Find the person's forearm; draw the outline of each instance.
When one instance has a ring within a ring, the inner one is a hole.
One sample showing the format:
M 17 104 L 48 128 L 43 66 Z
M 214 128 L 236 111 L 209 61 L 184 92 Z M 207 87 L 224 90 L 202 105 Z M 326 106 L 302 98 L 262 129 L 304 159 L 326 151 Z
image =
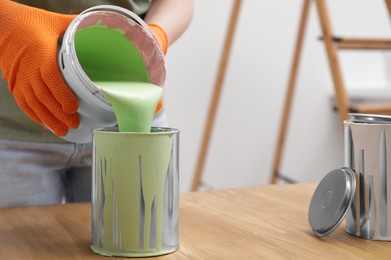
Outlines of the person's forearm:
M 176 41 L 182 34 L 186 29 L 190 23 L 193 13 L 193 0 L 153 0 L 152 5 L 145 18 L 145 23 L 157 24 L 162 27 L 165 31 L 167 35 L 169 45 Z

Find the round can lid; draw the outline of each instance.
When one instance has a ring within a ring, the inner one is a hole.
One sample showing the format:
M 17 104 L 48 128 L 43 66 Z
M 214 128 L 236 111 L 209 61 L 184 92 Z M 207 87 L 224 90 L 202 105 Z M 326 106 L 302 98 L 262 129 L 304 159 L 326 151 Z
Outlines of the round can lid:
M 335 230 L 341 223 L 345 217 L 350 207 L 355 194 L 356 186 L 355 174 L 352 169 L 343 167 L 345 168 L 335 169 L 330 172 L 321 180 L 314 193 L 309 207 L 308 218 L 309 223 L 314 233 L 318 236 L 326 236 Z

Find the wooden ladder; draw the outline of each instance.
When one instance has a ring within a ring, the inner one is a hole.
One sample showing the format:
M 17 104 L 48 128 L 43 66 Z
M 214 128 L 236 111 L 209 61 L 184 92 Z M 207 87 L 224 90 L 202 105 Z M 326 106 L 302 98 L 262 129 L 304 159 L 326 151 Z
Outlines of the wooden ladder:
M 240 0 L 234 0 L 231 13 L 227 31 L 224 43 L 223 51 L 221 56 L 216 79 L 213 92 L 212 98 L 210 103 L 208 115 L 203 135 L 201 146 L 191 187 L 191 191 L 197 191 L 202 183 L 202 178 L 205 161 L 208 150 L 210 139 L 213 129 L 214 125 L 215 117 L 219 103 L 224 81 L 226 69 L 228 63 L 237 22 L 239 14 L 242 1 Z
M 273 169 L 270 181 L 271 185 L 281 180 L 288 182 L 293 182 L 293 180 L 285 176 L 280 173 L 280 168 L 289 118 L 291 109 L 293 96 L 295 88 L 297 75 L 305 32 L 310 5 L 312 1 L 315 2 L 322 32 L 322 39 L 324 43 L 333 82 L 336 100 L 336 108 L 338 112 L 341 125 L 347 119 L 350 112 L 356 113 L 377 114 L 391 114 L 391 103 L 376 103 L 354 104 L 351 100 L 346 90 L 339 61 L 338 54 L 338 50 L 391 50 L 391 39 L 346 38 L 334 36 L 332 29 L 326 4 L 326 0 L 304 0 L 296 41 L 296 43 L 284 105 L 274 157 Z M 391 18 L 391 0 L 385 0 L 386 7 Z

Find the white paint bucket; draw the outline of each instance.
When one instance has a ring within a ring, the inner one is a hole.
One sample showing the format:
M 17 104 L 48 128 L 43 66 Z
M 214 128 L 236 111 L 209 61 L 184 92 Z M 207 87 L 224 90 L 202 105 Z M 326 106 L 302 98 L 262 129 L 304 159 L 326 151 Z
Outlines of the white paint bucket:
M 164 88 L 166 79 L 166 69 L 164 55 L 147 24 L 142 19 L 132 12 L 126 9 L 115 6 L 107 5 L 101 5 L 86 10 L 76 17 L 69 26 L 64 36 L 58 58 L 61 72 L 66 82 L 78 98 L 79 102 L 78 114 L 80 115 L 80 126 L 76 129 L 70 129 L 67 135 L 63 137 L 66 140 L 77 143 L 88 143 L 92 141 L 92 129 L 103 127 L 111 127 L 117 125 L 117 121 L 113 109 L 100 90 L 89 77 L 80 63 L 77 54 L 75 46 L 75 36 L 78 30 L 84 29 L 98 24 L 113 29 L 117 29 L 123 31 L 126 37 L 138 50 L 144 62 L 150 77 L 151 83 Z M 117 46 L 107 46 L 107 51 Z M 91 55 L 101 55 L 98 53 L 91 53 Z M 91 45 L 99 43 L 97 42 L 91 42 Z M 102 64 L 106 61 L 101 60 Z

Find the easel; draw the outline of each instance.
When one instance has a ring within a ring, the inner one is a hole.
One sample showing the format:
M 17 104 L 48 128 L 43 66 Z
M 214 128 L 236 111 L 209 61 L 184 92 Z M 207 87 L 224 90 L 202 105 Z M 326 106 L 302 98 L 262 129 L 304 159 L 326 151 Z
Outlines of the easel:
M 391 40 L 387 39 L 370 39 L 338 38 L 333 35 L 325 0 L 314 0 L 319 18 L 323 36 L 322 36 L 325 46 L 335 91 L 337 109 L 339 114 L 340 121 L 341 125 L 348 117 L 348 112 L 383 114 L 391 114 L 391 103 L 381 104 L 352 104 L 345 88 L 341 70 L 339 63 L 337 50 L 342 49 L 347 49 L 384 50 L 391 50 Z M 305 31 L 311 0 L 304 0 L 295 49 L 287 90 L 276 148 L 272 174 L 270 183 L 275 184 L 280 179 L 288 182 L 292 182 L 292 180 L 280 174 L 279 170 L 284 147 L 286 134 L 295 86 L 297 74 Z M 385 0 L 386 6 L 391 18 L 391 0 Z

